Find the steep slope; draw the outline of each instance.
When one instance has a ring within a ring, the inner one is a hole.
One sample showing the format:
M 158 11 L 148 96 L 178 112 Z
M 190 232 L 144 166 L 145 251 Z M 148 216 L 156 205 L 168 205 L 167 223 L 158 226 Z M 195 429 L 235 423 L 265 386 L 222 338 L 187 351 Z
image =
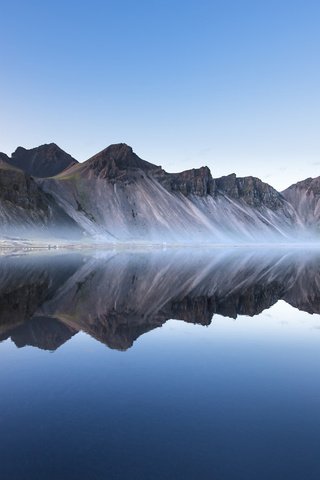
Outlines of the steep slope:
M 10 158 L 4 154 L 0 154 L 0 158 L 4 155 L 3 161 L 4 160 L 13 166 L 18 168 L 24 171 L 28 174 L 32 176 L 41 178 L 54 176 L 60 173 L 67 168 L 79 162 L 65 152 L 54 143 L 49 144 L 45 144 L 32 149 L 26 149 L 22 147 L 17 148 Z
M 44 192 L 37 184 L 34 179 L 18 169 L 0 159 L 0 222 L 1 234 L 18 235 L 56 236 L 60 230 L 60 233 L 64 231 L 73 236 L 79 236 L 83 233 L 78 226 L 58 205 L 52 197 Z
M 292 185 L 281 193 L 290 202 L 297 212 L 306 226 L 309 228 L 319 232 L 320 224 L 320 176 L 315 178 L 309 178 Z
M 159 166 L 154 165 L 141 159 L 125 144 L 112 145 L 82 164 L 75 165 L 55 177 L 39 181 L 44 190 L 51 194 L 66 212 L 85 230 L 92 235 L 102 235 L 107 239 L 187 242 L 198 241 L 212 242 L 267 240 L 277 240 L 296 236 L 295 230 L 301 226 L 298 218 L 293 208 L 284 197 L 268 185 L 252 177 L 240 179 L 233 175 L 219 179 L 213 179 L 207 166 L 178 173 L 167 173 Z

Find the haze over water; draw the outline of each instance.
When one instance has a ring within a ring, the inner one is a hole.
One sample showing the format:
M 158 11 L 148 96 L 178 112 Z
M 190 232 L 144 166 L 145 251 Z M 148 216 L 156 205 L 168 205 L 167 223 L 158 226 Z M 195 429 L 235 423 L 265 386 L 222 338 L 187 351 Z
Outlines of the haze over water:
M 247 480 L 254 479 L 318 479 L 320 474 L 318 447 L 320 436 L 319 400 L 320 396 L 320 289 L 320 253 L 315 249 L 214 249 L 178 249 L 139 251 L 70 252 L 45 255 L 21 255 L 0 257 L 0 445 L 1 479 L 39 479 L 199 479 Z

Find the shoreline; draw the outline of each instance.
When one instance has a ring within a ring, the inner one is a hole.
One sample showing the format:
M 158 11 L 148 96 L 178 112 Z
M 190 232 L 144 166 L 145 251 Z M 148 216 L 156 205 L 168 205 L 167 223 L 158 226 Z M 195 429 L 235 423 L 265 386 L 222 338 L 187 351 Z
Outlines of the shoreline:
M 272 250 L 277 249 L 284 249 L 288 250 L 295 249 L 308 249 L 316 250 L 320 249 L 320 243 L 312 242 L 292 242 L 270 243 L 196 243 L 138 242 L 119 242 L 75 243 L 69 242 L 65 243 L 43 242 L 28 240 L 15 240 L 11 241 L 7 240 L 0 240 L 0 255 L 13 252 L 19 252 L 23 253 L 34 252 L 42 252 L 77 251 L 82 251 L 87 250 L 94 251 L 111 250 L 115 251 L 146 250 L 162 250 L 162 251 L 179 249 L 194 250 L 205 249 L 203 250 L 228 249 L 248 249 L 253 250 L 268 249 Z

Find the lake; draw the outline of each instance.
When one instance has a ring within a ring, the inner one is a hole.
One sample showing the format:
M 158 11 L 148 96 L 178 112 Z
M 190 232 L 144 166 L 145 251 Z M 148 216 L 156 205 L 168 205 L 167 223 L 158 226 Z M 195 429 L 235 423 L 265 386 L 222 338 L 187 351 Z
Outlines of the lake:
M 1 480 L 163 479 L 272 480 L 320 480 L 320 251 L 313 249 L 264 248 L 186 248 L 59 252 L 6 255 L 0 257 L 0 466 Z

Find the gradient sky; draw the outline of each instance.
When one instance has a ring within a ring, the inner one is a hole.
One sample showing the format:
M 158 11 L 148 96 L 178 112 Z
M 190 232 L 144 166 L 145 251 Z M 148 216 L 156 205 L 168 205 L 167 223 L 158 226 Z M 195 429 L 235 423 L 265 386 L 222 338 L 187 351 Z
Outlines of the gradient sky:
M 0 78 L 0 150 L 10 154 L 19 144 L 28 148 L 53 141 L 82 162 L 111 143 L 125 142 L 131 145 L 139 156 L 172 172 L 208 164 L 214 177 L 232 173 L 258 176 L 280 190 L 300 179 L 320 174 L 320 1 L 303 0 L 109 0 L 54 0 L 0 0 L 1 37 L 0 48 L 1 73 Z

